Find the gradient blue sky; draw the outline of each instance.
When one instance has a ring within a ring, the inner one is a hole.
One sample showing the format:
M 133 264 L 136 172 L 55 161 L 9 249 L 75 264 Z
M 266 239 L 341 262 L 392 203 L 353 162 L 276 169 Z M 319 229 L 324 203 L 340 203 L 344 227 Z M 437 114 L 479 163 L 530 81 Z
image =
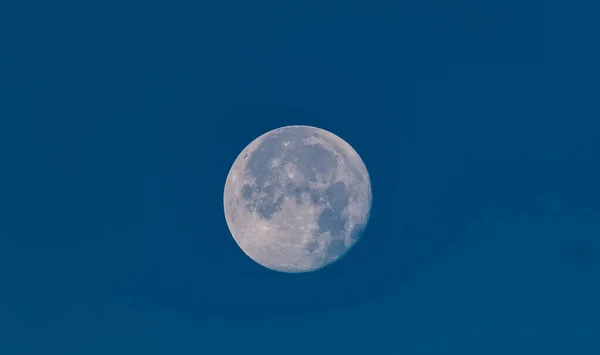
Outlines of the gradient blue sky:
M 129 2 L 2 2 L 0 13 L 0 354 L 12 355 L 295 354 L 423 355 L 430 354 L 600 354 L 600 197 L 598 95 L 597 8 L 554 1 L 427 1 L 371 2 Z M 374 201 L 370 222 L 362 240 L 345 259 L 315 274 L 285 275 L 257 266 L 241 252 L 227 231 L 222 208 L 222 191 L 229 166 L 247 143 L 267 130 L 290 124 L 308 124 L 330 130 L 351 143 L 364 159 L 372 178 Z

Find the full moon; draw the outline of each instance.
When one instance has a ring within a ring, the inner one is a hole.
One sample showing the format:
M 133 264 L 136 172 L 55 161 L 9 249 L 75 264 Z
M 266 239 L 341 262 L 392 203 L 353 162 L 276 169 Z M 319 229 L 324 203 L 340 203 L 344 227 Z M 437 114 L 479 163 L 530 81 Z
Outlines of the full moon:
M 230 170 L 226 180 L 224 192 L 224 209 L 226 221 L 234 240 L 246 255 L 260 265 L 275 271 L 293 273 L 316 271 L 340 259 L 359 241 L 368 222 L 372 201 L 370 177 L 363 161 L 354 149 L 343 139 L 325 130 L 309 126 L 287 126 L 270 131 L 253 140 L 238 156 Z

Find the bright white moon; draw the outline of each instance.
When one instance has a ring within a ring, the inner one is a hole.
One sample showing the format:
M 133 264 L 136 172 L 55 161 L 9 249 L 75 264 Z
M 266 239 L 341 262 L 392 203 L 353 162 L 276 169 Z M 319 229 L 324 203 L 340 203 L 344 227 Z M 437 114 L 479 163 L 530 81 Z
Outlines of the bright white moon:
M 259 264 L 273 270 L 293 273 L 315 271 L 339 259 L 358 242 L 368 221 L 372 202 L 370 178 L 365 165 L 355 150 L 341 138 L 325 130 L 308 126 L 287 126 L 267 132 L 250 143 L 238 156 L 228 174 L 224 192 L 224 207 L 226 220 L 230 231 L 237 244 L 249 257 Z

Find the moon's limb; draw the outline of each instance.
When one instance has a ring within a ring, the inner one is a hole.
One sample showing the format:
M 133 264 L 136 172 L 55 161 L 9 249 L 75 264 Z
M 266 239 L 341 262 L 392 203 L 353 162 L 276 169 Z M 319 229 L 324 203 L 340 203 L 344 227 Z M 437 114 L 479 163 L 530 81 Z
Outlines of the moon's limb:
M 286 272 L 303 272 L 317 270 L 340 258 L 357 242 L 368 221 L 372 197 L 369 175 L 360 157 L 350 145 L 336 135 L 318 128 L 306 126 L 287 126 L 265 133 L 247 146 L 236 159 L 227 177 L 224 194 L 225 217 L 229 228 L 236 242 L 245 253 L 256 262 L 270 269 Z

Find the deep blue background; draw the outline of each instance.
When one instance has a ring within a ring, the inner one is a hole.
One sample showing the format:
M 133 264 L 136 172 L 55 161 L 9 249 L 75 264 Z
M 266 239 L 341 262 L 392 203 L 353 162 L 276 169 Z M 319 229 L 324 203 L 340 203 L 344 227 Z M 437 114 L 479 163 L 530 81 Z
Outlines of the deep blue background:
M 369 2 L 214 1 L 179 4 L 148 2 L 3 2 L 0 6 L 0 354 L 278 354 L 600 354 L 600 222 L 598 22 L 595 7 L 547 1 L 425 1 Z M 316 273 L 296 275 L 277 274 L 255 264 L 241 252 L 229 234 L 222 211 L 222 190 L 229 167 L 246 144 L 265 131 L 288 124 L 306 124 L 328 129 L 354 145 L 371 173 L 374 201 L 370 223 L 362 241 L 345 259 Z

